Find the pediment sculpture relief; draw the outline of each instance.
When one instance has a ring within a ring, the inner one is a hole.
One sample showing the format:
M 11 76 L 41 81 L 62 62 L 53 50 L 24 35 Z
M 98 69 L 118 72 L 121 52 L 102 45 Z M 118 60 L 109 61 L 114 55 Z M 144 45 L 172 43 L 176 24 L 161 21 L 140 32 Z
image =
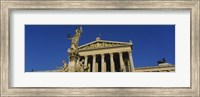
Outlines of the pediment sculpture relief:
M 83 50 L 92 49 L 102 48 L 113 47 L 120 46 L 124 46 L 124 44 L 120 43 L 110 43 L 102 42 L 98 42 L 96 43 L 90 44 L 86 46 L 79 48 L 79 50 Z

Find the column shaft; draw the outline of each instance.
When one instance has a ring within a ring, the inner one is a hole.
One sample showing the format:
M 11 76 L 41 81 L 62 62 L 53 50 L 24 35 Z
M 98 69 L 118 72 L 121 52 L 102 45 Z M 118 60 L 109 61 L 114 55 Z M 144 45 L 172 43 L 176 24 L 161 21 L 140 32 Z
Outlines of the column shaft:
M 113 53 L 111 53 L 110 56 L 111 69 L 111 72 L 115 72 L 115 66 L 113 57 Z
M 96 72 L 96 55 L 93 55 L 93 63 L 92 66 L 93 64 L 92 72 Z
M 130 67 L 130 72 L 134 71 L 134 65 L 132 55 L 132 51 L 130 51 L 129 54 Z
M 85 56 L 84 67 L 88 67 L 88 56 Z M 83 69 L 84 69 L 84 68 L 83 67 Z
M 106 72 L 106 71 L 105 68 L 106 70 L 104 62 L 104 57 L 105 57 L 103 53 L 101 56 L 101 72 Z
M 88 72 L 90 72 L 91 66 L 89 62 L 88 67 Z
M 121 52 L 119 53 L 120 61 L 120 66 L 121 72 L 125 72 L 125 67 L 123 57 L 123 53 Z

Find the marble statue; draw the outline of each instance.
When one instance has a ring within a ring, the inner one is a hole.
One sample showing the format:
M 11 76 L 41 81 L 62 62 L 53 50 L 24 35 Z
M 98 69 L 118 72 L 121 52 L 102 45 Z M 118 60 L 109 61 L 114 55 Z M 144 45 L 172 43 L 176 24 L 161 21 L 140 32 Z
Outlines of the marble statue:
M 72 40 L 71 45 L 71 50 L 73 50 L 77 51 L 78 47 L 79 38 L 80 38 L 82 31 L 82 27 L 79 28 L 81 29 L 76 28 L 74 36 L 71 38 L 70 39 L 70 35 L 68 35 L 68 39 L 71 40 Z

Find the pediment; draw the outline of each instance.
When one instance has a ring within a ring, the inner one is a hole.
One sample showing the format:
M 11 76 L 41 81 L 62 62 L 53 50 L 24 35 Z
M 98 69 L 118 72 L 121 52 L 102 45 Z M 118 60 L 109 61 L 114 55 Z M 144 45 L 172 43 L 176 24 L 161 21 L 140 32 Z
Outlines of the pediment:
M 98 40 L 99 41 L 94 41 L 84 45 L 80 46 L 79 45 L 79 50 L 83 50 L 98 49 L 108 48 L 115 47 L 130 46 L 132 46 L 132 42 L 122 42 L 112 41 Z

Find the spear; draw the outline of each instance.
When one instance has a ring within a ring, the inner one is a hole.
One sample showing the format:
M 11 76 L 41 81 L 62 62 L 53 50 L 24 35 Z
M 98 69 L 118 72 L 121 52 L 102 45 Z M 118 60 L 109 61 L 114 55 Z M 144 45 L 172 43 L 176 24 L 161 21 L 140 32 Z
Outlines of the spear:
M 81 25 L 80 27 L 80 33 L 82 33 L 83 32 L 82 27 Z

